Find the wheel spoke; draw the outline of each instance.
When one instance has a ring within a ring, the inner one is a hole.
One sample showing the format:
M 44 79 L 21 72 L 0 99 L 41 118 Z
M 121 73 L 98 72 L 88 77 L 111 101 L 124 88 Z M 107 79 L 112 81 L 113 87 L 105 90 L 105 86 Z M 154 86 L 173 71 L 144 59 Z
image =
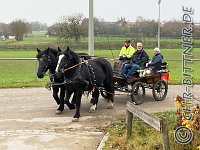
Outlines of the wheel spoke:
M 143 101 L 143 100 L 145 93 L 145 89 L 143 83 L 139 82 L 137 82 L 133 84 L 132 89 L 132 97 L 131 97 L 133 101 L 137 104 L 141 104 Z
M 159 97 L 159 93 L 157 92 L 156 96 Z
M 162 80 L 160 80 L 156 82 L 153 86 L 152 92 L 153 92 L 154 99 L 160 101 L 158 100 L 162 100 L 166 97 L 167 91 L 167 87 L 166 83 Z
M 159 92 L 159 97 L 162 98 L 161 92 L 160 94 Z

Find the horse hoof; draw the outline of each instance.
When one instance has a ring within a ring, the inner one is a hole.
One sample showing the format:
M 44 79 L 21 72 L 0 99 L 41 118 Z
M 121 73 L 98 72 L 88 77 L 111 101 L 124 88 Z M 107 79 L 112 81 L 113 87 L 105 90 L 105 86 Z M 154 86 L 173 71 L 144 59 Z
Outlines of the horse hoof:
M 78 122 L 79 120 L 79 118 L 74 118 L 73 117 L 72 122 Z
M 62 114 L 62 111 L 58 110 L 56 110 L 55 114 L 57 115 Z
M 92 106 L 89 111 L 90 113 L 94 113 L 96 109 L 96 104 Z
M 108 109 L 113 109 L 113 103 L 111 102 L 109 102 L 107 108 Z
M 89 113 L 95 113 L 95 109 L 90 108 Z
M 75 105 L 68 102 L 66 104 L 70 110 L 75 109 L 77 107 Z
M 73 105 L 69 106 L 69 109 L 72 110 L 76 108 L 75 105 L 71 104 Z

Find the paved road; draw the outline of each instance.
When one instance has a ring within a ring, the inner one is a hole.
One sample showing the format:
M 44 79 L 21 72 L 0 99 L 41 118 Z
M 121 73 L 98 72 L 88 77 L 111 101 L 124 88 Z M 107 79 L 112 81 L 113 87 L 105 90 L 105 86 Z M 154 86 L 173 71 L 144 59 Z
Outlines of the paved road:
M 101 96 L 96 113 L 89 113 L 90 103 L 89 105 L 90 98 L 82 98 L 81 117 L 78 123 L 71 122 L 72 117 L 74 114 L 74 110 L 65 109 L 62 115 L 55 115 L 55 111 L 57 107 L 51 95 L 53 93 L 43 88 L 22 88 L 20 89 L 0 89 L 0 150 L 35 150 L 39 149 L 46 150 L 95 150 L 99 144 L 104 135 L 104 128 L 112 121 L 116 118 L 125 118 L 125 106 L 130 97 L 123 93 L 116 93 L 121 95 L 116 95 L 115 100 L 114 109 L 112 110 L 106 109 L 106 102 Z M 184 89 L 183 86 L 176 85 L 174 86 L 169 86 L 168 94 L 165 100 L 157 103 L 153 98 L 150 90 L 147 90 L 144 103 L 139 106 L 148 112 L 154 112 L 170 110 L 174 110 L 174 98 L 177 94 L 181 95 Z M 200 88 L 200 85 L 194 85 L 193 91 L 197 94 Z

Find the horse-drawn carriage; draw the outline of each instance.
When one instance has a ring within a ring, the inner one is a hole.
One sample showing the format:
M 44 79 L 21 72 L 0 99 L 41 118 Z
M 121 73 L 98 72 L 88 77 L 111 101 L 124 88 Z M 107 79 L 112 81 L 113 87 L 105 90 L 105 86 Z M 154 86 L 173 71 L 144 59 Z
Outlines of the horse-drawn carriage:
M 140 104 L 143 102 L 145 95 L 145 89 L 152 89 L 152 93 L 155 100 L 158 101 L 164 100 L 167 94 L 168 88 L 169 72 L 167 69 L 167 63 L 165 62 L 156 67 L 158 68 L 155 70 L 151 68 L 145 68 L 138 70 L 132 75 L 131 80 L 130 79 L 128 80 L 120 75 L 120 72 L 122 68 L 123 64 L 122 62 L 117 62 L 117 65 L 114 65 L 113 70 L 113 82 L 115 90 L 115 91 L 119 91 L 128 93 L 131 97 L 132 101 L 136 104 Z M 103 91 L 100 92 L 103 97 L 107 94 Z
M 162 77 L 170 75 L 166 68 L 166 62 L 161 65 L 159 70 L 155 71 L 148 68 L 138 70 L 137 72 L 133 74 L 131 82 L 126 79 L 121 77 L 119 74 L 120 67 L 116 67 L 112 68 L 111 64 L 105 59 L 101 58 L 92 59 L 84 57 L 85 62 L 81 60 L 79 55 L 74 52 L 68 48 L 64 51 L 48 48 L 43 51 L 37 49 L 38 54 L 36 56 L 39 62 L 38 70 L 37 74 L 38 78 L 43 78 L 45 73 L 49 70 L 52 88 L 53 88 L 53 96 L 59 106 L 55 113 L 59 114 L 63 112 L 65 103 L 71 110 L 76 108 L 76 112 L 73 118 L 76 122 L 80 116 L 80 107 L 82 94 L 86 91 L 92 92 L 92 98 L 90 102 L 94 105 L 90 108 L 91 113 L 95 111 L 97 107 L 99 96 L 99 89 L 103 97 L 107 99 L 108 103 L 108 108 L 113 108 L 113 100 L 114 90 L 126 92 L 131 94 L 131 97 L 135 104 L 141 104 L 143 101 L 145 93 L 145 88 L 149 88 L 152 89 L 155 100 L 163 100 L 166 96 L 168 88 L 167 81 L 168 81 L 168 77 L 166 81 Z M 71 103 L 69 100 L 73 92 L 73 97 Z M 59 88 L 60 90 L 60 96 L 58 96 Z M 121 63 L 119 66 L 124 64 Z

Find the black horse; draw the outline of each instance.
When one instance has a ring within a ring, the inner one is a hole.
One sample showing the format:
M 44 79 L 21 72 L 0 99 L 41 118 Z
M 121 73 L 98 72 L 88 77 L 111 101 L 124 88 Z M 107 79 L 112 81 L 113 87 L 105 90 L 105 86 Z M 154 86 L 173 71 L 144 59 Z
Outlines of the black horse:
M 53 48 L 48 48 L 42 51 L 43 50 L 37 49 L 37 51 L 38 53 L 36 57 L 38 60 L 39 64 L 37 74 L 38 78 L 43 78 L 46 72 L 49 70 L 49 75 L 51 83 L 52 81 L 53 96 L 56 102 L 59 106 L 57 110 L 56 109 L 56 114 L 61 114 L 64 109 L 64 104 L 65 92 L 66 88 L 64 84 L 64 75 L 59 73 L 55 73 L 56 65 L 57 67 L 58 58 L 59 54 L 63 51 L 58 47 L 58 50 L 52 49 Z M 92 58 L 88 55 L 89 54 L 84 53 L 79 53 L 80 57 L 84 60 Z M 69 101 L 65 102 L 70 109 L 75 109 L 75 105 L 70 103 Z M 69 91 L 67 95 L 68 96 L 67 98 L 69 99 L 72 93 L 70 89 L 67 91 Z M 73 97 L 72 103 L 75 103 L 75 97 Z M 58 96 L 58 93 L 60 89 L 60 96 Z
M 42 51 L 39 49 L 37 49 L 38 55 L 37 53 L 36 57 L 39 63 L 37 74 L 38 78 L 43 78 L 46 72 L 49 70 L 50 81 L 53 83 L 57 83 L 56 84 L 52 84 L 53 94 L 53 96 L 56 102 L 59 106 L 56 111 L 56 114 L 61 114 L 64 109 L 64 105 L 65 91 L 66 89 L 64 84 L 62 84 L 64 81 L 64 76 L 63 74 L 59 74 L 55 73 L 56 66 L 58 61 L 58 56 L 60 52 L 61 54 L 61 49 L 57 50 L 50 48 L 48 48 Z M 58 93 L 60 89 L 60 96 L 58 96 Z
M 93 99 L 92 101 L 93 105 L 91 109 L 95 110 L 97 106 L 99 95 L 99 88 L 103 88 L 107 93 L 107 98 L 109 103 L 108 108 L 113 108 L 113 96 L 114 92 L 113 81 L 113 74 L 112 68 L 109 62 L 103 58 L 99 58 L 92 60 L 91 59 L 87 61 L 83 62 L 80 61 L 78 54 L 68 49 L 67 48 L 59 57 L 58 66 L 57 64 L 56 72 L 62 72 L 64 71 L 66 87 L 68 92 L 68 88 L 73 91 L 75 96 L 76 102 L 76 112 L 74 116 L 73 121 L 78 121 L 78 120 L 80 116 L 80 112 L 81 98 L 84 91 L 93 91 L 92 95 Z M 66 95 L 68 94 L 67 92 Z

